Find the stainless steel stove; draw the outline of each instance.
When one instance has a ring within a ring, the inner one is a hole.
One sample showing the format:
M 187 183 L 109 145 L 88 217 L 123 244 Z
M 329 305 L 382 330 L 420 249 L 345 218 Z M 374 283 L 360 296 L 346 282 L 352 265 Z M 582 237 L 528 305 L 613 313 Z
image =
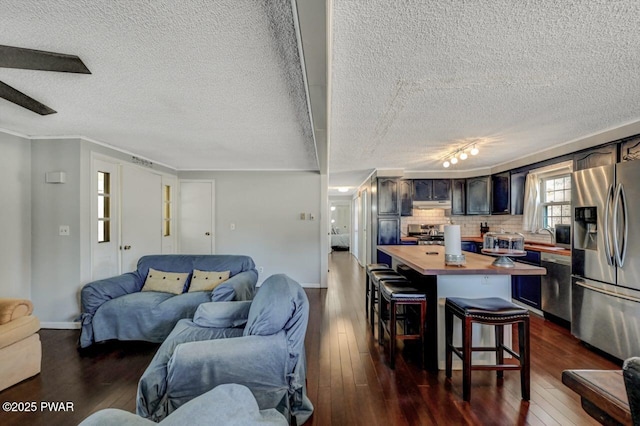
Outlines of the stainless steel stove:
M 418 237 L 418 245 L 444 245 L 444 232 L 440 230 L 441 226 L 440 225 L 420 224 L 408 224 L 408 230 L 407 235 L 413 237 Z

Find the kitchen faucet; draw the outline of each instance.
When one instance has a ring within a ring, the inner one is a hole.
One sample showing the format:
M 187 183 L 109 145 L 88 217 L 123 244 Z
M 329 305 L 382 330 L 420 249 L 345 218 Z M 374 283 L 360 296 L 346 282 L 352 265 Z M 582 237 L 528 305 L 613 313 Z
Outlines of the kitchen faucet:
M 541 228 L 536 231 L 537 234 L 541 234 L 540 230 L 541 231 L 547 231 L 549 234 L 551 239 L 551 243 L 554 244 L 555 244 L 555 236 L 554 232 L 551 227 L 544 227 L 546 228 Z

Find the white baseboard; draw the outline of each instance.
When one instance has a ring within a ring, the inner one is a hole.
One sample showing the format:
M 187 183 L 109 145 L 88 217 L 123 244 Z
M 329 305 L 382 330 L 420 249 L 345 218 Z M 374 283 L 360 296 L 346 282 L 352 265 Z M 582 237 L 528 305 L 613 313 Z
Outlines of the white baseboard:
M 322 288 L 320 284 L 321 283 L 300 283 L 300 285 L 304 288 L 318 288 L 316 289 Z M 263 284 L 264 280 L 262 281 L 257 283 L 256 287 L 260 287 Z
M 301 286 L 304 288 L 322 288 L 320 284 L 321 283 L 301 283 Z
M 79 329 L 82 327 L 81 326 L 80 322 L 41 322 L 41 328 L 44 329 Z

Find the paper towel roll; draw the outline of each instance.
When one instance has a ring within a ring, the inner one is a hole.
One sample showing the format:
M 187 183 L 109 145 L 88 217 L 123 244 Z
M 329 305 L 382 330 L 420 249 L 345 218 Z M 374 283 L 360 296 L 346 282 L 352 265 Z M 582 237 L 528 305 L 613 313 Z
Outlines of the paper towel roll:
M 452 255 L 461 255 L 461 242 L 460 225 L 444 225 L 444 232 L 445 254 Z

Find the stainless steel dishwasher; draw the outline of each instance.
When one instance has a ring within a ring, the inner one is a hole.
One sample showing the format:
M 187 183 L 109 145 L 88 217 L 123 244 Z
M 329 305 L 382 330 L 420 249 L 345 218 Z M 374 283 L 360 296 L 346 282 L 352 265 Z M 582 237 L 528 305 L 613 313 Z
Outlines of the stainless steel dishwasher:
M 570 322 L 571 320 L 571 257 L 557 254 L 541 252 L 541 266 L 547 268 L 547 274 L 541 277 L 541 307 L 543 312 L 548 313 Z

